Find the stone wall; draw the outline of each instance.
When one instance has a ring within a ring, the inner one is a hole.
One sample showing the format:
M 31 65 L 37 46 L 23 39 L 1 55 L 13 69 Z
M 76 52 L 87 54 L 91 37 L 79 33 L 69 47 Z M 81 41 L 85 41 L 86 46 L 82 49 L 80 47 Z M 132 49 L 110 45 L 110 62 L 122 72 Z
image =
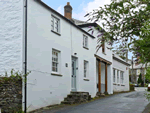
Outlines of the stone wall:
M 0 77 L 0 106 L 2 106 L 1 109 L 2 109 L 2 113 L 15 113 L 21 110 L 22 110 L 22 79 L 19 77 Z

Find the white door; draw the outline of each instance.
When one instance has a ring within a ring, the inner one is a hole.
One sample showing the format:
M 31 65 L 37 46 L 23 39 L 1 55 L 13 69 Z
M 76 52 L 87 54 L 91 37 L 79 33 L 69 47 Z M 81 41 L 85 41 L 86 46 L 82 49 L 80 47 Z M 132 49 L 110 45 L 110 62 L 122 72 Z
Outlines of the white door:
M 73 57 L 72 58 L 72 69 L 71 82 L 71 89 L 72 91 L 76 91 L 76 70 L 77 66 L 76 68 L 77 62 L 76 64 L 77 59 Z

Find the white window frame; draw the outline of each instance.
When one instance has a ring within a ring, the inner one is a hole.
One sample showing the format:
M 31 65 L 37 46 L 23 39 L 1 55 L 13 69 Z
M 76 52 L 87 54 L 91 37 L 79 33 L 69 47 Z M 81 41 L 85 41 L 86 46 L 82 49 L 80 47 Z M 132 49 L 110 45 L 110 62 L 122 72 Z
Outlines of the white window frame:
M 83 36 L 83 47 L 88 48 L 88 36 L 84 35 Z
M 51 30 L 57 33 L 60 33 L 60 18 L 59 20 L 56 16 L 52 15 L 51 16 Z
M 117 70 L 113 69 L 113 83 L 117 82 L 116 81 L 116 71 Z
M 89 62 L 85 60 L 84 61 L 84 65 L 83 63 L 84 69 L 83 70 L 84 78 L 88 78 L 88 77 L 89 73 L 88 75 L 89 70 L 88 72 L 89 67 L 87 66 L 89 66 Z
M 117 84 L 119 84 L 119 70 L 117 70 Z
M 53 73 L 60 73 L 60 51 L 56 50 L 57 49 L 52 49 L 52 68 L 51 68 Z

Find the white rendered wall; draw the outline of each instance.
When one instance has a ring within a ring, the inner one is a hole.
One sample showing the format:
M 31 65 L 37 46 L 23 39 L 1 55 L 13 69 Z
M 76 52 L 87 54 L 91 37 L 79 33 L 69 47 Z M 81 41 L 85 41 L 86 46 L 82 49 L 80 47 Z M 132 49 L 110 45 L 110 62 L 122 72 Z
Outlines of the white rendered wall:
M 27 103 L 28 111 L 29 111 L 40 108 L 46 106 L 55 104 L 59 104 L 69 93 L 70 95 L 71 87 L 71 56 L 74 56 L 78 58 L 77 60 L 78 64 L 77 77 L 77 91 L 82 91 L 89 92 L 93 98 L 96 94 L 96 58 L 94 57 L 95 47 L 95 40 L 90 37 L 88 37 L 89 41 L 89 50 L 84 49 L 82 43 L 83 45 L 83 36 L 84 32 L 76 28 L 57 15 L 53 14 L 60 19 L 60 32 L 61 36 L 58 35 L 52 32 L 51 31 L 51 16 L 52 12 L 39 4 L 35 1 L 31 0 L 30 2 L 29 0 L 28 11 L 28 59 L 28 68 L 31 72 L 31 73 L 28 77 L 28 88 Z M 61 71 L 59 74 L 63 75 L 62 77 L 56 76 L 51 75 L 52 55 L 52 48 L 53 48 L 60 51 L 61 53 L 61 67 Z M 89 81 L 82 80 L 84 79 L 83 70 L 83 61 L 86 60 L 89 62 L 89 76 L 87 77 Z M 68 67 L 65 66 L 66 63 L 68 63 Z M 74 53 L 78 53 L 75 56 Z
M 114 68 L 118 70 L 119 70 L 119 76 L 120 74 L 120 71 L 123 71 L 124 73 L 124 84 L 121 84 L 120 81 L 120 76 L 119 77 L 119 83 L 117 83 L 117 70 L 116 73 L 116 78 L 115 82 L 116 81 L 114 86 L 113 84 L 113 91 L 129 91 L 129 75 L 128 70 L 129 70 L 128 66 L 124 64 L 117 61 L 118 60 L 113 59 L 113 68 Z M 123 85 L 125 86 L 120 86 Z
M 22 71 L 22 54 L 23 34 L 23 0 L 0 0 L 0 76 L 2 73 L 3 75 L 5 71 L 9 72 L 12 70 L 10 69 L 15 69 L 17 71 Z
M 97 42 L 98 37 L 97 39 L 98 34 L 96 33 L 99 31 L 95 30 L 94 29 L 93 35 L 92 32 L 93 31 L 88 32 L 94 36 L 95 37 L 96 37 L 94 41 L 95 41 L 94 44 L 94 46 L 93 46 L 95 49 L 95 53 L 93 54 L 95 54 L 106 60 L 110 62 L 112 62 L 112 51 L 109 49 L 106 48 L 111 46 L 106 43 L 105 44 L 105 53 L 102 52 L 102 48 L 99 49 L 97 53 L 96 51 L 97 49 L 96 50 Z M 106 65 L 108 66 L 107 69 L 107 77 L 108 75 L 107 80 L 108 78 L 107 82 L 108 80 L 108 86 L 107 84 L 108 89 L 108 93 L 111 94 L 113 93 L 113 83 L 112 79 L 113 81 L 112 74 L 112 65 Z M 105 70 L 105 65 L 103 68 L 103 64 L 101 68 L 102 74 L 102 75 L 104 75 L 105 71 L 104 68 Z M 102 77 L 101 79 L 102 83 L 105 82 L 105 76 L 103 76 Z M 87 27 L 82 28 L 83 30 L 87 31 L 90 29 Z M 98 70 L 95 72 L 97 72 L 96 77 L 97 75 L 96 79 L 97 83 L 98 83 Z M 98 89 L 97 90 L 98 92 Z
M 107 47 L 112 47 L 106 43 L 105 44 L 105 50 L 104 54 L 102 51 L 102 47 L 99 49 L 97 53 L 96 52 L 95 50 L 95 54 L 99 56 L 104 59 L 106 59 L 111 62 L 112 62 L 112 52 L 109 48 L 108 50 Z M 96 37 L 95 44 L 96 46 L 93 47 L 97 48 L 95 47 L 99 44 L 97 44 L 97 38 L 98 40 L 97 36 L 99 35 L 97 30 L 95 29 L 93 33 L 93 34 L 92 33 L 92 31 L 88 31 L 90 32 L 87 31 L 91 28 L 85 27 L 81 29 L 83 29 L 84 30 L 93 35 L 93 36 Z M 101 38 L 100 36 L 99 38 Z M 94 28 L 93 27 L 93 29 L 94 29 Z
M 76 28 L 74 27 L 72 27 L 72 55 L 76 57 L 77 57 L 78 61 L 77 79 L 77 91 L 82 91 L 89 92 L 92 97 L 94 97 L 96 94 L 96 86 L 97 88 L 96 79 L 96 59 L 94 55 L 95 51 L 95 40 L 97 40 L 90 37 L 87 35 Z M 88 72 L 88 76 L 86 77 L 84 77 L 84 60 L 88 61 L 89 65 L 88 70 L 89 68 Z M 83 47 L 83 35 L 84 35 L 88 36 L 88 50 L 84 48 Z M 90 81 L 85 81 L 84 79 L 88 79 Z M 75 56 L 74 53 L 77 53 Z

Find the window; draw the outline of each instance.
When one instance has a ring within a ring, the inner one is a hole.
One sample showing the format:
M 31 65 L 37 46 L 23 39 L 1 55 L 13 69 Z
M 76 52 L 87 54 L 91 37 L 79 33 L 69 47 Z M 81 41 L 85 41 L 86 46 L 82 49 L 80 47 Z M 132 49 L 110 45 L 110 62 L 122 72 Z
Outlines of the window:
M 117 83 L 119 83 L 119 70 L 117 70 Z
M 56 50 L 53 49 L 52 52 L 52 71 L 54 72 L 58 72 L 59 70 L 59 56 L 60 52 Z
M 113 69 L 113 81 L 115 84 L 115 78 L 116 80 L 115 73 L 115 69 Z
M 83 36 L 83 47 L 89 48 L 88 47 L 88 37 L 84 35 Z
M 60 20 L 52 15 L 51 18 L 51 30 L 52 30 L 58 33 L 60 32 Z
M 87 77 L 88 75 L 88 61 L 85 61 L 84 59 L 84 77 Z
M 123 84 L 124 82 L 124 80 L 123 71 L 120 71 L 120 83 Z
M 104 38 L 102 36 L 102 41 L 103 39 L 102 44 L 103 42 L 102 47 L 102 52 L 105 53 L 105 45 Z

